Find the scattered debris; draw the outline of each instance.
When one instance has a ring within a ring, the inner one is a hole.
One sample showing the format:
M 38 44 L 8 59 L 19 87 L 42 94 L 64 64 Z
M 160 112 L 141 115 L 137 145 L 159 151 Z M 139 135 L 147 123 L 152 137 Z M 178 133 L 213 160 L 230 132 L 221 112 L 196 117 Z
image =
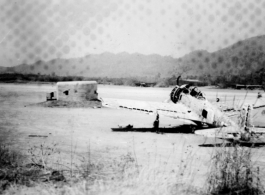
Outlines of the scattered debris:
M 43 135 L 29 135 L 29 137 L 45 137 L 45 138 L 49 136 Z
M 58 181 L 56 182 L 61 181 L 66 181 L 66 178 L 64 176 L 60 171 L 55 170 L 53 171 L 52 172 L 49 178 L 50 181 Z

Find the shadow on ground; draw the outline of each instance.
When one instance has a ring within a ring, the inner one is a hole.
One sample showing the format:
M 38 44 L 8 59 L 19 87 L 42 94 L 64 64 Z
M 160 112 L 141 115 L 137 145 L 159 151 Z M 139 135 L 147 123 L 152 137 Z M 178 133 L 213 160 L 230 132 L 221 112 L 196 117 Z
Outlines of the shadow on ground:
M 146 127 L 135 127 L 129 125 L 125 127 L 111 128 L 113 132 L 144 132 L 161 133 L 181 133 L 190 134 L 194 133 L 194 129 L 190 126 L 192 125 L 183 125 L 179 126 L 165 127 L 158 128 Z

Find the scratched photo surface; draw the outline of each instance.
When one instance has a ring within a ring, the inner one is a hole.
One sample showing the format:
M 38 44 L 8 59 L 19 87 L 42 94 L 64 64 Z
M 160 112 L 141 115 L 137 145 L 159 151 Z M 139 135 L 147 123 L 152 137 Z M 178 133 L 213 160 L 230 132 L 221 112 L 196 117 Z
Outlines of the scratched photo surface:
M 63 194 L 65 190 L 70 194 L 86 194 L 92 192 L 96 194 L 203 194 L 209 182 L 209 172 L 216 143 L 220 144 L 227 141 L 213 137 L 202 136 L 184 131 L 180 133 L 169 133 L 151 132 L 158 113 L 160 127 L 170 127 L 188 125 L 187 121 L 169 117 L 150 107 L 151 112 L 146 108 L 137 108 L 132 104 L 132 108 L 121 106 L 116 109 L 105 106 L 108 99 L 163 105 L 169 103 L 172 90 L 176 85 L 180 76 L 179 84 L 192 84 L 197 86 L 209 102 L 220 110 L 231 109 L 234 113 L 243 108 L 243 104 L 256 104 L 258 108 L 251 113 L 253 126 L 265 127 L 265 11 L 265 0 L 82 0 L 0 0 L 0 150 L 6 148 L 23 156 L 20 167 L 39 166 L 40 175 L 28 178 L 21 173 L 27 182 L 9 179 L 12 171 L 4 166 L 5 158 L 0 158 L 0 193 L 15 194 Z M 265 153 L 263 147 L 256 147 L 252 149 L 252 160 L 259 169 L 260 180 L 264 180 Z M 72 92 L 80 95 L 78 99 L 90 99 L 86 102 L 61 101 L 58 94 L 71 96 Z M 134 128 L 147 128 L 148 132 L 126 131 L 113 131 L 112 128 L 125 127 L 132 124 Z M 182 112 L 171 102 L 164 112 Z M 82 88 L 82 81 L 97 81 L 95 85 L 88 82 L 92 87 Z M 61 89 L 57 82 L 81 82 L 73 86 L 63 84 Z M 65 179 L 55 181 L 53 173 L 57 173 Z M 91 91 L 83 93 L 85 88 Z M 17 186 L 10 187 L 18 181 Z

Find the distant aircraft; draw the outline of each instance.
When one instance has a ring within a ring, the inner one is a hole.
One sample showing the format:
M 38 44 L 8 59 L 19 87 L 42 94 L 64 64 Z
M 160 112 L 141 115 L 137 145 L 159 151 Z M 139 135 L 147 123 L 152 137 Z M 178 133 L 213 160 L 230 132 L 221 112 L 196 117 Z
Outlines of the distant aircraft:
M 177 84 L 170 93 L 170 100 L 166 103 L 150 102 L 136 101 L 132 100 L 104 99 L 102 103 L 104 106 L 114 108 L 126 109 L 139 111 L 147 113 L 156 113 L 177 119 L 187 121 L 184 123 L 190 127 L 185 131 L 209 137 L 223 138 L 228 140 L 230 139 L 246 141 L 248 139 L 246 135 L 247 133 L 251 135 L 265 132 L 262 128 L 256 128 L 250 127 L 249 119 L 251 118 L 251 111 L 253 108 L 261 108 L 265 107 L 265 101 L 262 100 L 262 96 L 258 95 L 258 101 L 255 102 L 255 105 L 249 105 L 241 110 L 234 110 L 235 112 L 230 113 L 222 111 L 219 108 L 208 101 L 205 96 L 197 87 L 193 87 L 188 84 L 179 86 L 178 83 L 179 77 L 177 81 Z M 240 125 L 229 117 L 236 114 L 238 115 L 244 113 L 244 115 Z M 118 128 L 113 129 L 118 131 Z

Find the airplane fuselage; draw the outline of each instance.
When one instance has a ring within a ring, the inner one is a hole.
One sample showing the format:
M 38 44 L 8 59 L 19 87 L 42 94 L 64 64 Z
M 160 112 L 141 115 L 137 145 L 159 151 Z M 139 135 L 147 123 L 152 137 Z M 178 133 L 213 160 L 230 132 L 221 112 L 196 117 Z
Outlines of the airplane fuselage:
M 223 112 L 218 108 L 210 103 L 203 95 L 201 91 L 200 91 L 195 87 L 191 90 L 188 85 L 184 85 L 182 86 L 176 86 L 172 91 L 170 95 L 172 101 L 176 104 L 182 104 L 189 108 L 190 109 L 195 113 L 196 113 L 202 122 L 214 127 L 234 126 L 235 127 L 238 125 L 232 120 Z
M 181 94 L 179 101 L 176 103 L 180 103 L 183 104 L 189 108 L 198 115 L 201 120 L 202 121 L 210 125 L 215 127 L 232 126 L 237 126 L 235 122 L 229 118 L 226 114 L 213 105 L 206 99 L 199 99 L 190 95 L 191 94 Z

